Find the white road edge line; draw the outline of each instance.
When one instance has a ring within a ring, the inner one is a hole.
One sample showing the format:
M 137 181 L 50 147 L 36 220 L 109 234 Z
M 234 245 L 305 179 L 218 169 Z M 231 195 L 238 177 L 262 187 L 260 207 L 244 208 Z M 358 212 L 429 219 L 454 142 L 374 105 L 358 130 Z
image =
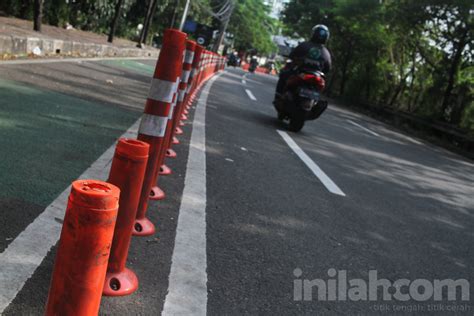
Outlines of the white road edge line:
M 68 186 L 26 229 L 17 236 L 0 255 L 0 315 L 6 309 L 23 287 L 26 282 L 33 274 L 51 249 L 59 239 L 68 198 L 70 191 L 70 186 Z M 106 180 L 109 173 L 111 161 L 116 147 L 115 141 L 93 164 L 80 175 L 78 179 L 91 179 Z M 136 138 L 139 124 L 139 119 L 120 137 Z
M 353 121 L 348 119 L 346 119 L 346 121 L 353 125 L 357 126 L 358 127 L 375 136 L 376 136 L 380 137 L 380 135 L 373 131 Z
M 249 89 L 245 89 L 246 92 L 248 96 L 251 100 L 255 101 L 257 100 L 256 98 L 253 94 Z
M 162 315 L 207 315 L 207 262 L 206 239 L 206 206 L 207 202 L 206 191 L 206 163 L 205 118 L 207 101 L 212 84 L 222 73 L 213 77 L 206 85 L 200 96 L 196 107 L 190 143 L 184 187 L 178 218 L 174 248 L 169 278 L 168 294 L 165 299 Z
M 334 194 L 342 196 L 346 196 L 345 194 L 326 174 L 296 143 L 286 132 L 279 130 L 277 131 L 286 143 L 307 166 L 330 192 Z

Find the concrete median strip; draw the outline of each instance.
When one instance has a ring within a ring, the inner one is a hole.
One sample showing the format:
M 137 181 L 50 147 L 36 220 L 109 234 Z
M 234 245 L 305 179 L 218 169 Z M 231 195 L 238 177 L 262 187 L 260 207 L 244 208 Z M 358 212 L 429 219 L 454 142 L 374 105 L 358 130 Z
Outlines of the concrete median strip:
M 207 202 L 206 183 L 206 164 L 205 117 L 206 105 L 210 89 L 213 83 L 220 75 L 216 75 L 208 83 L 202 92 L 197 104 L 191 137 L 189 154 L 185 179 L 185 185 L 179 211 L 175 242 L 169 279 L 169 286 L 162 315 L 207 315 L 207 263 L 206 240 L 206 206 Z
M 285 131 L 276 130 L 287 144 L 297 155 L 316 176 L 328 190 L 330 192 L 337 195 L 345 196 L 345 194 L 326 174 L 295 142 Z
M 14 299 L 21 290 L 26 282 L 33 274 L 51 249 L 55 245 L 59 239 L 68 196 L 70 192 L 70 185 L 24 230 L 18 235 L 0 255 L 0 285 L 0 314 L 4 311 Z M 91 178 L 101 180 L 106 180 L 115 148 L 115 141 L 114 144 L 108 149 L 86 170 L 80 175 L 78 179 L 87 179 Z M 136 121 L 121 137 L 132 138 L 136 138 L 139 121 Z
M 122 60 L 153 60 L 156 58 L 146 57 L 103 57 L 81 58 L 73 58 L 65 57 L 63 58 L 55 58 L 33 59 L 28 59 L 8 60 L 4 60 L 0 61 L 0 66 L 13 65 L 36 64 L 61 63 L 70 63 L 75 62 L 79 63 L 86 62 L 105 61 Z

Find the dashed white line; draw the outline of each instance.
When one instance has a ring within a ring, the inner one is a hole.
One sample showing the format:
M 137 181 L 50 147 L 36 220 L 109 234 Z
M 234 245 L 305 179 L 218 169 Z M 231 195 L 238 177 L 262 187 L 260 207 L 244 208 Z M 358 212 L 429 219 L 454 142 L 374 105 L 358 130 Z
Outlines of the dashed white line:
M 353 125 L 358 127 L 375 136 L 381 137 L 380 136 L 380 135 L 373 131 L 353 121 L 348 119 L 346 119 L 346 121 Z
M 246 85 L 244 84 L 246 84 L 246 80 L 244 79 L 241 80 L 242 84 Z
M 296 143 L 287 133 L 283 131 L 277 130 L 277 131 L 287 144 L 315 175 L 327 189 L 330 192 L 337 195 L 345 196 L 345 194 L 326 174 Z
M 205 121 L 206 105 L 210 89 L 213 83 L 219 76 L 219 74 L 210 80 L 202 92 L 197 104 L 193 125 L 183 193 L 179 213 L 169 281 L 168 293 L 165 300 L 162 315 L 207 315 L 207 263 L 206 240 L 206 160 Z
M 61 222 L 64 216 L 70 189 L 70 185 L 22 232 L 16 237 L 0 255 L 0 314 L 6 309 L 23 287 L 25 283 L 33 274 L 44 258 L 59 239 L 62 226 Z M 92 179 L 106 180 L 115 149 L 115 142 L 111 147 L 100 156 L 78 179 Z M 132 125 L 121 137 L 136 138 L 139 121 Z
M 245 89 L 246 92 L 248 96 L 251 100 L 255 101 L 257 100 L 256 98 L 253 94 L 249 89 Z

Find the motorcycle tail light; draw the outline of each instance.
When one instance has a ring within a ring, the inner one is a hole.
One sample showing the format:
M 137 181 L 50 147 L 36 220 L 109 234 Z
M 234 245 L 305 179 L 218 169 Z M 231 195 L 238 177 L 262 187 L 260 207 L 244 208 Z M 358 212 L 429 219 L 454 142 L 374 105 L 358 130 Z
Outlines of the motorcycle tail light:
M 319 89 L 323 90 L 325 86 L 325 80 L 320 76 L 315 75 L 311 74 L 306 74 L 303 76 L 303 80 L 308 83 L 314 85 L 316 85 Z

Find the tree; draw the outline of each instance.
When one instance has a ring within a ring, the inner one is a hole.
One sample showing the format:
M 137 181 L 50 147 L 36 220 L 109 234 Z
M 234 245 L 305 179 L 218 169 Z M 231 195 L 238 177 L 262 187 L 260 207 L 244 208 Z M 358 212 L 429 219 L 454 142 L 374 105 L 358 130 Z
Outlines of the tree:
M 43 0 L 34 0 L 34 30 L 38 32 L 41 32 L 42 25 L 43 9 Z
M 272 41 L 271 36 L 271 31 L 274 27 L 276 21 L 268 15 L 269 8 L 263 4 L 263 2 L 259 0 L 238 0 L 233 14 L 229 22 L 228 31 L 234 35 L 236 48 L 240 50 L 253 50 L 262 54 L 268 54 L 275 51 L 275 46 Z
M 121 10 L 123 2 L 123 0 L 117 0 L 115 8 L 114 15 L 111 22 L 110 29 L 107 41 L 111 43 L 113 42 L 113 40 L 115 33 L 118 21 L 121 14 Z

